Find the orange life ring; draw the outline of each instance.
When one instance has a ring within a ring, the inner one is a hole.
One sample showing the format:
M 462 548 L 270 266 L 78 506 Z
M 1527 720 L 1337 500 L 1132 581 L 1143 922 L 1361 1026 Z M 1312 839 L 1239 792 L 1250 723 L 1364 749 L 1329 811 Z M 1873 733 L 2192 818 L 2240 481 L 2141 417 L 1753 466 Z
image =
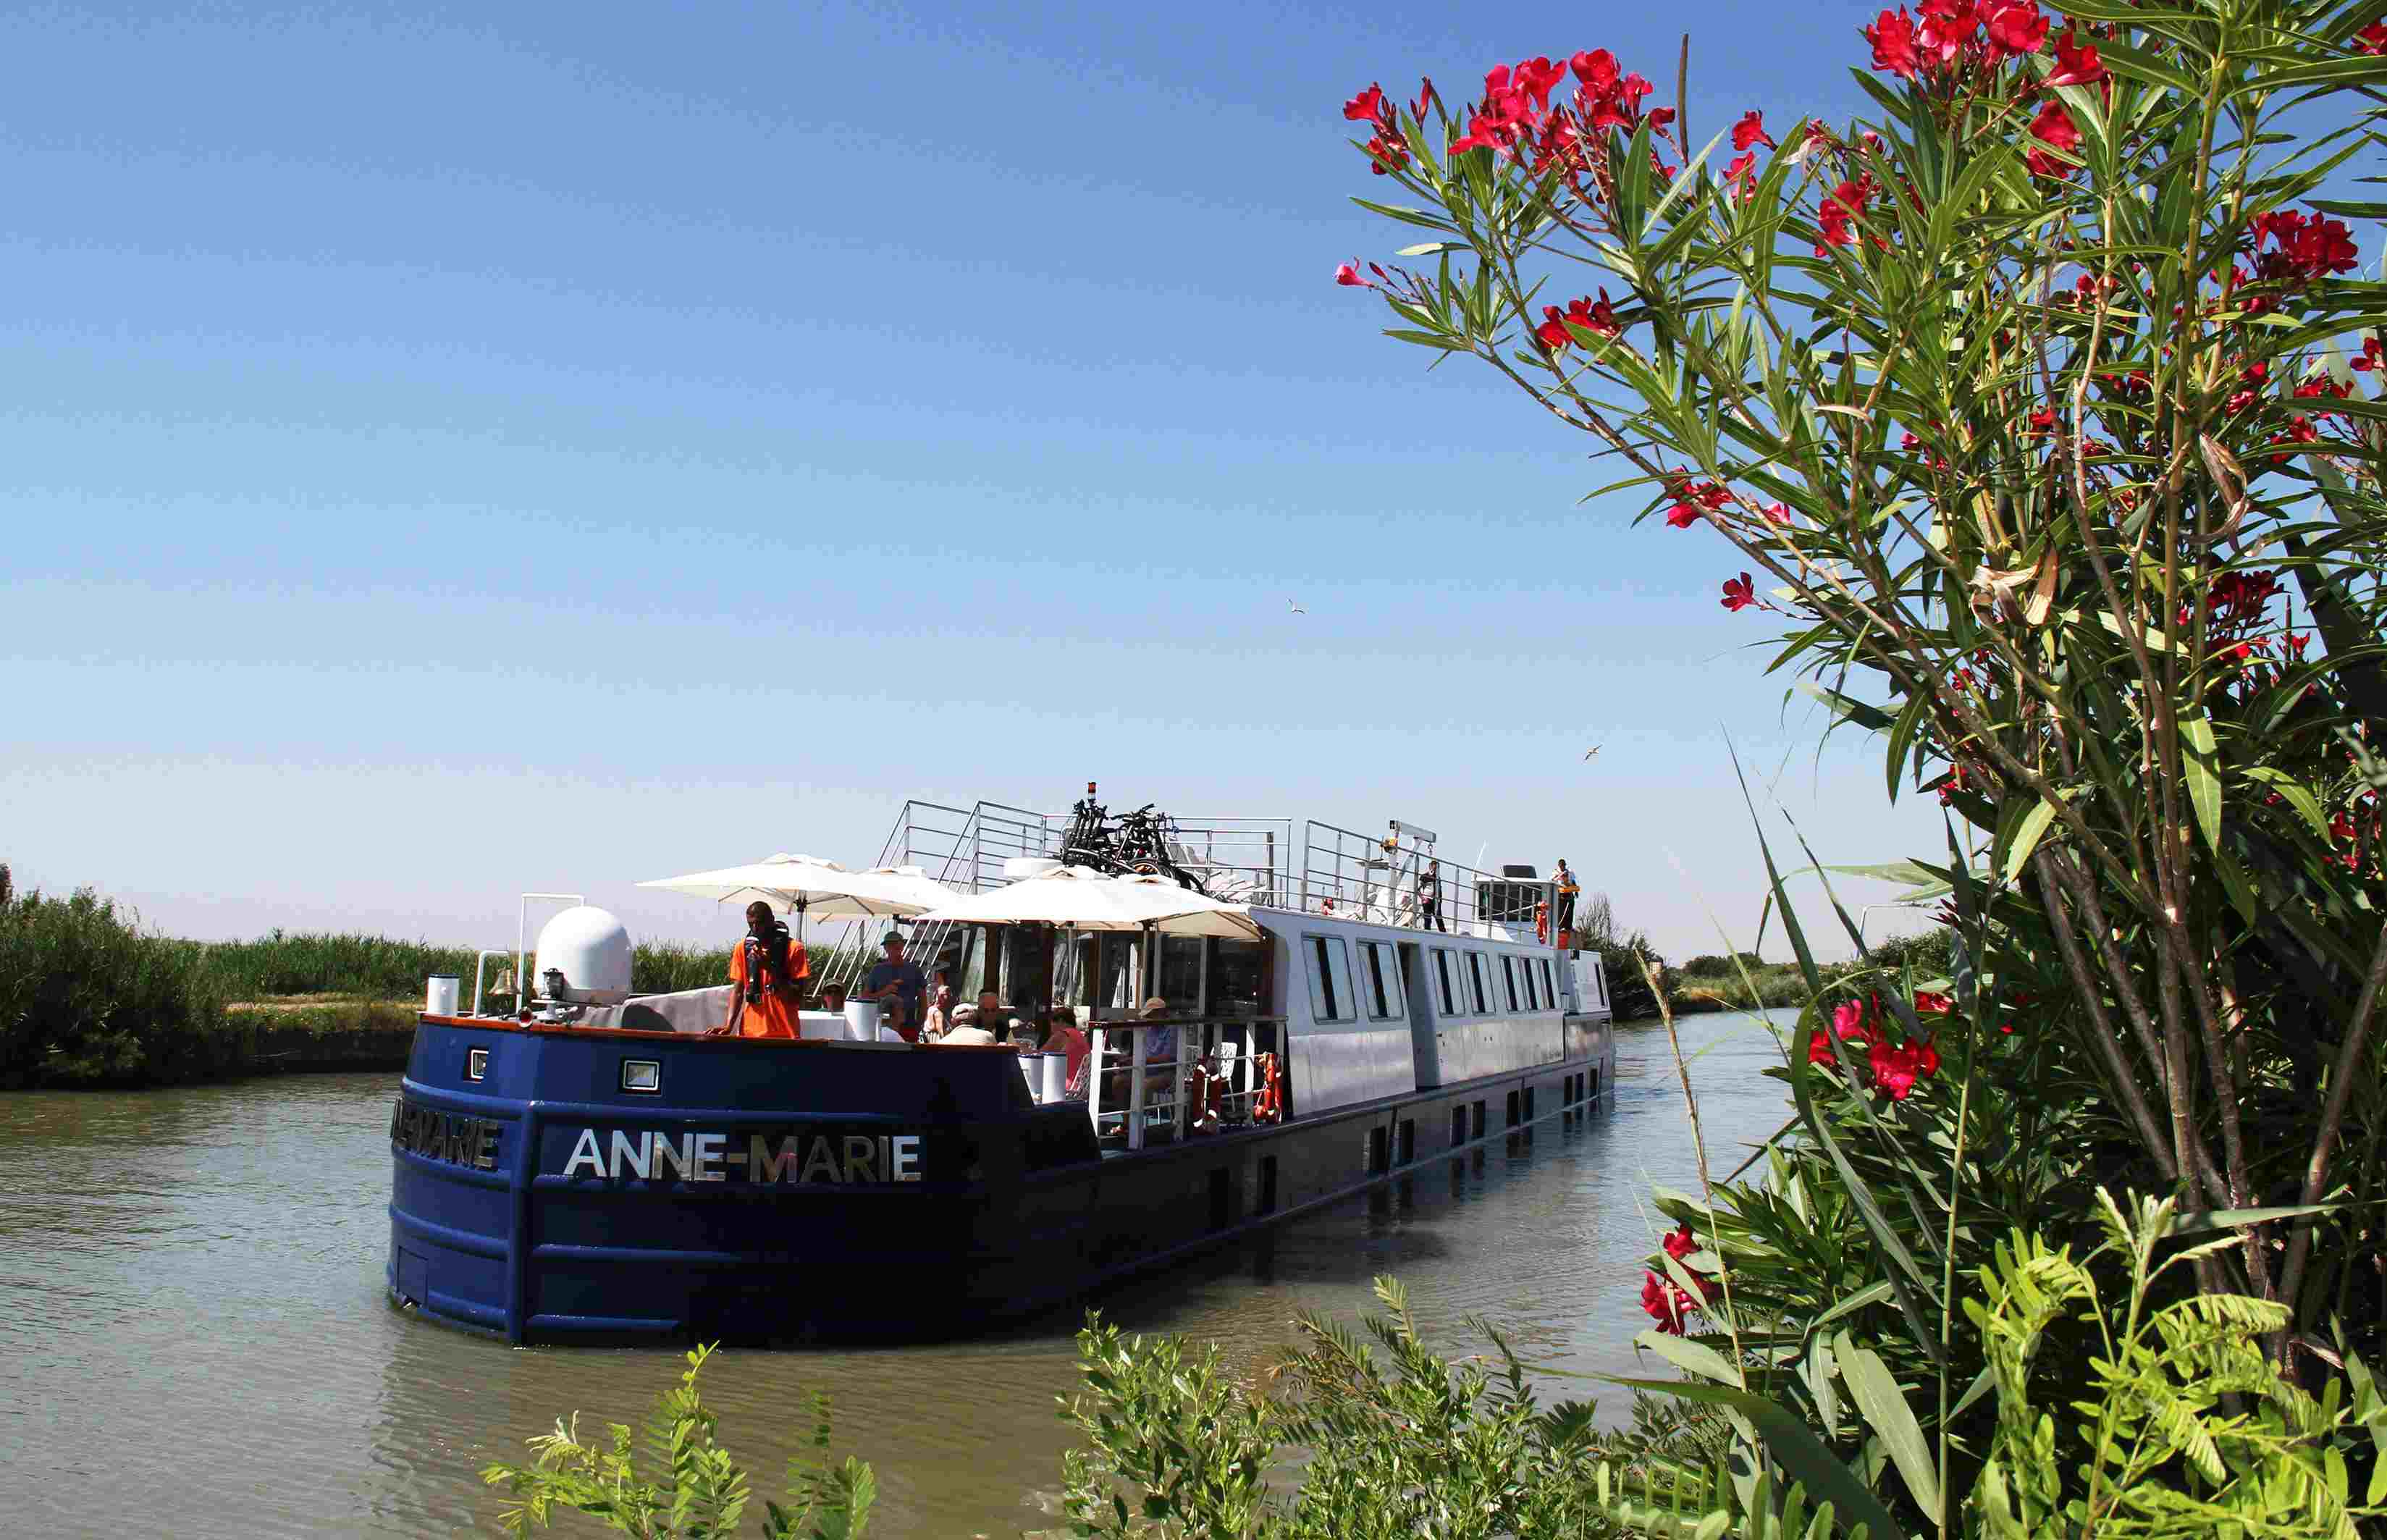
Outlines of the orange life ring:
M 1258 1054 L 1256 1068 L 1262 1084 L 1253 1105 L 1252 1119 L 1256 1123 L 1281 1121 L 1283 1114 L 1282 1094 L 1278 1055 L 1272 1053 Z
M 1537 941 L 1546 943 L 1548 940 L 1548 924 L 1549 920 L 1548 904 L 1547 901 L 1537 901 L 1535 908 L 1535 926 Z

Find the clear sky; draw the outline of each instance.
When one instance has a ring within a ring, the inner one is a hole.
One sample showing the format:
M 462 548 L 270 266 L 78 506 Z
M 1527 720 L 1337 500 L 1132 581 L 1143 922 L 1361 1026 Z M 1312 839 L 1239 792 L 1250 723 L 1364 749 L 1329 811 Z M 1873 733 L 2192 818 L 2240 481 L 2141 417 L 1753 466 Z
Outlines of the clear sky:
M 866 862 L 907 794 L 1063 808 L 1089 776 L 1127 805 L 1436 827 L 1458 858 L 1571 863 L 1677 958 L 1753 932 L 1762 874 L 1724 748 L 1728 730 L 1828 861 L 1863 863 L 1945 848 L 1930 798 L 1888 802 L 1871 742 L 1822 751 L 1817 713 L 1762 671 L 1772 623 L 1717 604 L 1734 554 L 1710 533 L 1630 525 L 1634 499 L 1580 499 L 1616 476 L 1479 366 L 1424 371 L 1428 354 L 1380 338 L 1381 307 L 1330 280 L 1336 261 L 1385 256 L 1407 238 L 1346 201 L 1373 191 L 1338 108 L 1371 79 L 1408 94 L 1422 70 L 1460 99 L 1492 63 L 1604 45 L 1671 91 L 1679 31 L 1693 32 L 1691 130 L 1699 141 L 1750 105 L 1774 125 L 1855 111 L 1863 6 L 1714 3 L 1686 7 L 967 4 L 110 6 L 18 9 L 0 75 L 9 111 L 0 446 L 9 492 L 0 555 L 0 857 L 42 887 L 92 885 L 184 935 L 332 928 L 510 945 L 517 890 L 582 889 L 650 937 L 726 933 L 736 917 L 629 884 L 789 849 Z

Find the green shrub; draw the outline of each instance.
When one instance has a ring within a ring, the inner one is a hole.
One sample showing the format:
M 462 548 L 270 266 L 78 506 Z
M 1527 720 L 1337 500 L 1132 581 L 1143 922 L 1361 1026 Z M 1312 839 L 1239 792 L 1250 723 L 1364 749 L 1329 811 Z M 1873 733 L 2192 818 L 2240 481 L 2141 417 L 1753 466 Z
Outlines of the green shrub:
M 633 1433 L 626 1424 L 610 1424 L 604 1446 L 580 1442 L 577 1414 L 557 1422 L 555 1433 L 530 1440 L 534 1462 L 525 1468 L 493 1462 L 481 1472 L 486 1483 L 505 1486 L 517 1502 L 500 1517 L 503 1529 L 519 1536 L 549 1525 L 558 1508 L 602 1520 L 604 1527 L 645 1540 L 717 1540 L 738 1534 L 752 1494 L 747 1475 L 718 1440 L 718 1417 L 701 1402 L 697 1380 L 713 1349 L 701 1347 L 688 1353 L 679 1384 L 662 1397 L 647 1426 L 646 1449 L 650 1471 L 661 1470 L 662 1480 L 650 1480 L 638 1472 Z M 767 1540 L 862 1540 L 876 1496 L 875 1477 L 868 1464 L 850 1457 L 839 1466 L 796 1460 L 789 1468 L 789 1508 L 766 1499 L 761 1534 Z M 830 1432 L 827 1399 L 815 1396 L 815 1448 L 826 1454 Z
M 252 1031 L 225 1016 L 222 994 L 184 945 L 145 933 L 112 903 L 84 890 L 62 900 L 30 891 L 0 903 L 0 1085 L 135 1083 L 197 1078 L 235 1068 L 247 1055 Z

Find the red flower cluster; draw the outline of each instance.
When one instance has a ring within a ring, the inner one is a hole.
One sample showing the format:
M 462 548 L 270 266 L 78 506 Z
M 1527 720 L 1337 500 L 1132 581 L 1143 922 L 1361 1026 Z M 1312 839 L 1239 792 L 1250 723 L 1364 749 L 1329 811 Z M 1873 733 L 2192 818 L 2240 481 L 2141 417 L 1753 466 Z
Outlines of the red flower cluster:
M 2067 30 L 2055 40 L 2056 67 L 2041 84 L 2048 88 L 2073 85 L 2087 85 L 2105 82 L 2109 77 L 2094 44 L 2083 45 L 2077 43 L 2077 25 L 2067 25 Z
M 2363 54 L 2376 56 L 2387 53 L 2387 19 L 2370 24 L 2356 34 L 2358 49 Z
M 1585 126 L 1594 131 L 1614 127 L 1630 134 L 1637 126 L 1641 117 L 1639 103 L 1654 89 L 1648 81 L 1636 73 L 1621 72 L 1618 62 L 1608 49 L 1577 52 L 1570 61 L 1570 68 L 1580 83 L 1575 101 Z M 1672 109 L 1660 109 L 1653 125 L 1662 129 L 1673 117 Z
M 1840 1060 L 1833 1040 L 1863 1049 L 1875 1089 L 1887 1092 L 1892 1100 L 1904 1101 L 1911 1093 L 1917 1079 L 1936 1076 L 1940 1061 L 1932 1037 L 1892 1045 L 1877 1002 L 1848 1001 L 1837 1007 L 1829 1029 L 1818 1027 L 1811 1034 L 1807 1057 L 1811 1065 L 1838 1068 Z M 1918 996 L 1918 1011 L 1924 997 Z
M 1467 134 L 1449 144 L 1447 153 L 1454 157 L 1474 148 L 1489 147 L 1503 155 L 1512 154 L 1520 140 L 1529 140 L 1547 108 L 1550 91 L 1565 79 L 1566 69 L 1545 57 L 1536 57 L 1511 66 L 1497 66 L 1485 74 L 1483 103 L 1471 110 Z
M 1342 113 L 1346 120 L 1369 122 L 1376 132 L 1366 147 L 1372 173 L 1381 175 L 1408 164 L 1411 155 L 1407 142 L 1399 129 L 1393 104 L 1386 99 L 1379 82 L 1345 101 Z M 1422 120 L 1427 111 L 1439 101 L 1430 78 L 1422 79 L 1420 99 L 1410 105 L 1412 115 Z
M 1723 585 L 1722 607 L 1735 612 L 1757 603 L 1752 589 L 1752 578 L 1749 573 L 1743 571 L 1737 579 L 1727 579 Z
M 2381 338 L 2375 333 L 2364 338 L 2362 354 L 2351 361 L 2350 367 L 2356 372 L 2368 372 L 2381 367 L 2383 360 Z M 2381 22 L 2381 27 L 2387 27 L 2387 22 Z
M 1920 73 L 1948 70 L 1963 59 L 1994 63 L 2040 51 L 2050 29 L 2035 0 L 1923 0 L 1916 17 L 1901 5 L 1897 11 L 1883 10 L 1862 32 L 1873 48 L 1873 68 L 1911 80 Z
M 1546 322 L 1534 332 L 1545 350 L 1555 353 L 1575 341 L 1569 326 L 1611 339 L 1621 334 L 1622 328 L 1613 316 L 1610 302 L 1603 285 L 1597 300 L 1585 296 L 1570 302 L 1563 312 L 1556 306 L 1545 306 Z
M 1653 1271 L 1647 1271 L 1641 1295 L 1642 1308 L 1655 1319 L 1658 1331 L 1678 1336 L 1686 1332 L 1686 1315 L 1699 1307 L 1699 1302 L 1686 1291 Z
M 2260 280 L 2281 283 L 2292 289 L 2330 275 L 2352 271 L 2358 264 L 2358 255 L 2346 224 L 2324 216 L 2307 217 L 2289 208 L 2256 215 L 2251 225 L 2258 253 L 2255 276 Z M 2261 250 L 2267 241 L 2277 242 L 2274 250 Z
M 2068 179 L 2074 168 L 2071 163 L 2049 153 L 2052 149 L 2067 155 L 2077 153 L 2081 136 L 2077 125 L 2062 103 L 2052 98 L 2041 105 L 2030 126 L 2030 134 L 2048 148 L 2032 148 L 2025 158 L 2033 176 Z
M 1855 180 L 1842 182 L 1820 203 L 1817 221 L 1823 242 L 1814 248 L 1818 257 L 1826 256 L 1826 246 L 1847 246 L 1855 244 L 1850 223 L 1863 215 L 1867 205 L 1878 190 L 1869 176 L 1862 175 Z M 1876 237 L 1876 246 L 1886 247 L 1886 243 Z
M 1712 1276 L 1689 1269 L 1686 1259 L 1699 1250 L 1699 1243 L 1687 1221 L 1662 1238 L 1662 1246 L 1668 1256 L 1685 1267 L 1698 1286 L 1696 1294 L 1655 1270 L 1646 1270 L 1641 1297 L 1642 1308 L 1656 1319 L 1658 1331 L 1679 1335 L 1686 1331 L 1686 1316 L 1712 1301 L 1720 1286 Z
M 1672 528 L 1687 528 L 1705 515 L 1722 510 L 1730 500 L 1731 495 L 1725 487 L 1712 482 L 1692 483 L 1686 478 L 1675 483 L 1670 489 L 1677 501 L 1668 513 L 1667 522 Z
M 2284 591 L 2274 572 L 2268 571 L 2226 572 L 2216 577 L 2206 594 L 2206 611 L 2212 625 L 2223 627 L 2242 627 L 2259 620 L 2268 600 Z

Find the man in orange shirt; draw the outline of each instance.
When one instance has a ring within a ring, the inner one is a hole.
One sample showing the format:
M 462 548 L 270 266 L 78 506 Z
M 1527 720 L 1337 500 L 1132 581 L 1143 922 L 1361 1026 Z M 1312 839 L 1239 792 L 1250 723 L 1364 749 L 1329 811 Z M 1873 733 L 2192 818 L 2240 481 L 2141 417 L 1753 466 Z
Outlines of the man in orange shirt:
M 810 977 L 806 950 L 791 939 L 785 926 L 777 922 L 768 903 L 757 900 L 745 911 L 749 932 L 732 951 L 728 971 L 733 989 L 727 1019 L 713 1035 L 737 1035 L 752 1038 L 797 1038 L 802 981 Z

